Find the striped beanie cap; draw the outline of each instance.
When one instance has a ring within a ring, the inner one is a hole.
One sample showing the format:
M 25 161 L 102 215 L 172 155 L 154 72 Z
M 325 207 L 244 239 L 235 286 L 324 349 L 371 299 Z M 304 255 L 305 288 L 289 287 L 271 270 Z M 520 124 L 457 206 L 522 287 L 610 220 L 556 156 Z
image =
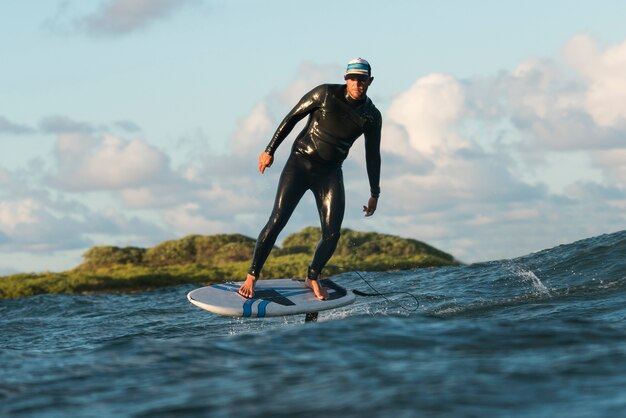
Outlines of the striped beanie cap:
M 344 78 L 346 79 L 351 78 L 368 79 L 371 75 L 371 67 L 368 61 L 364 59 L 359 57 L 349 61 Z

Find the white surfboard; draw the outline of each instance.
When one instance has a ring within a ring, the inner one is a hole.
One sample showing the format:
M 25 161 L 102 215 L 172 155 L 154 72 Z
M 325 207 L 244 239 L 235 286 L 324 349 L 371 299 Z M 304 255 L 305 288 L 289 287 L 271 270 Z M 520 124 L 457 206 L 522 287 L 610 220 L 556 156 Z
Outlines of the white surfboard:
M 268 317 L 301 314 L 307 314 L 307 321 L 314 321 L 317 312 L 340 307 L 353 303 L 355 299 L 355 294 L 327 279 L 319 281 L 328 291 L 329 299 L 322 301 L 317 299 L 313 291 L 304 284 L 304 280 L 294 279 L 275 279 L 271 280 L 259 280 L 255 287 L 255 297 L 247 299 L 237 293 L 243 282 L 218 284 L 193 290 L 187 296 L 191 303 L 201 308 L 221 315 L 241 317 Z

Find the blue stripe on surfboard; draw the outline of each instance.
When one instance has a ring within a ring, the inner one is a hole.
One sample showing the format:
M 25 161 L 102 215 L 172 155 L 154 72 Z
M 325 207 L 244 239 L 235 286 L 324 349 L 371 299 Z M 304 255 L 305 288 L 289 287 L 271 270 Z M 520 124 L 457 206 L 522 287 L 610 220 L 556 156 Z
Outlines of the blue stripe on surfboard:
M 243 317 L 252 317 L 252 308 L 255 302 L 260 299 L 255 297 L 245 301 L 243 305 Z M 257 317 L 262 318 L 266 316 L 266 311 L 267 305 L 273 302 L 270 300 L 263 300 L 258 304 L 257 311 Z M 291 292 L 287 294 L 283 294 L 283 296 L 293 296 L 299 294 L 303 294 L 309 292 L 309 290 L 302 290 L 304 291 Z
M 257 300 L 257 298 L 247 299 L 246 301 L 243 305 L 243 317 L 250 317 L 252 312 L 252 307 L 253 303 Z
M 258 304 L 258 312 L 257 317 L 261 318 L 265 317 L 266 313 L 266 308 L 269 303 L 271 303 L 272 302 L 268 300 L 264 300 Z

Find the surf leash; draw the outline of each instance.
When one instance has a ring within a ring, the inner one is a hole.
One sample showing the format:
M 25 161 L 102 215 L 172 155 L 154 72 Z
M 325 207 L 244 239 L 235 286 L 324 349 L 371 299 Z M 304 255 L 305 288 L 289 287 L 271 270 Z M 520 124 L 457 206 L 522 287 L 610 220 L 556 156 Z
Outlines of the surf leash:
M 376 293 L 368 293 L 360 291 L 356 289 L 351 290 L 353 293 L 359 296 L 366 297 L 374 297 L 379 296 L 384 298 L 388 302 L 408 312 L 416 312 L 421 304 L 415 295 L 409 292 L 403 291 L 381 292 L 379 291 L 366 280 L 360 272 L 354 271 L 361 279 L 364 282 Z M 406 306 L 402 304 L 389 299 L 387 296 L 395 294 L 402 294 L 410 296 L 415 302 L 415 306 L 411 308 Z

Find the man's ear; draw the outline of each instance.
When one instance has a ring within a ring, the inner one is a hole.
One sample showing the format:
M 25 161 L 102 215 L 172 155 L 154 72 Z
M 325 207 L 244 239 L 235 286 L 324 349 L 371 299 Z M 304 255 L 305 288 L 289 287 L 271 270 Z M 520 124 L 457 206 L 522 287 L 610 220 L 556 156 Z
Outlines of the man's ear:
M 371 85 L 374 80 L 374 77 L 370 77 L 368 84 L 368 86 Z

